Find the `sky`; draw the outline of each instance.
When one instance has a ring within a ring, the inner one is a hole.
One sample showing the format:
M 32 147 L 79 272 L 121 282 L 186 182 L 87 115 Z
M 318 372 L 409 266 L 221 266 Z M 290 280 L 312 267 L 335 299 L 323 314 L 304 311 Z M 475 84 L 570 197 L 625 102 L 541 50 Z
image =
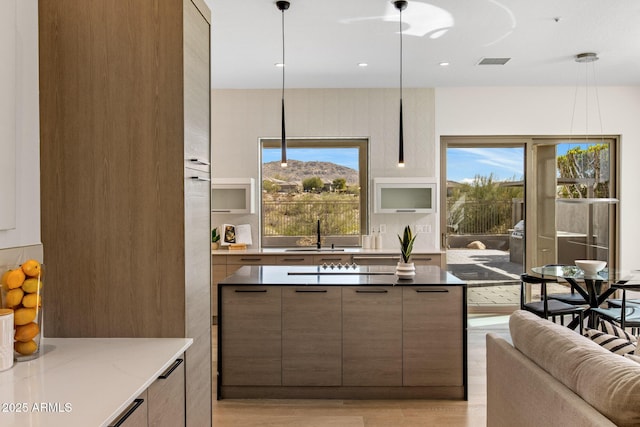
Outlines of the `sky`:
M 489 176 L 492 172 L 495 181 L 510 180 L 519 180 L 523 178 L 524 166 L 524 147 L 510 147 L 508 148 L 448 148 L 447 153 L 447 180 L 462 183 L 472 182 L 475 176 Z
M 308 161 L 321 161 L 330 162 L 351 168 L 355 170 L 359 170 L 358 159 L 358 148 L 314 148 L 310 149 L 304 148 L 295 148 L 287 147 L 287 159 L 291 160 Z M 263 149 L 263 163 L 267 163 L 273 161 L 280 161 L 281 157 L 281 151 L 279 147 L 270 149 Z
M 477 176 L 488 176 L 492 173 L 496 181 L 507 180 L 518 180 L 523 179 L 524 167 L 524 147 L 493 147 L 491 148 L 448 148 L 447 155 L 447 180 L 461 182 L 471 182 Z M 287 158 L 302 161 L 321 161 L 332 162 L 358 171 L 358 148 L 329 148 L 321 149 L 315 148 L 311 149 L 305 148 L 287 148 Z M 263 149 L 263 162 L 279 161 L 281 153 L 279 148 Z M 557 145 L 557 155 L 565 154 L 568 149 L 578 146 L 585 148 L 586 144 L 567 143 Z

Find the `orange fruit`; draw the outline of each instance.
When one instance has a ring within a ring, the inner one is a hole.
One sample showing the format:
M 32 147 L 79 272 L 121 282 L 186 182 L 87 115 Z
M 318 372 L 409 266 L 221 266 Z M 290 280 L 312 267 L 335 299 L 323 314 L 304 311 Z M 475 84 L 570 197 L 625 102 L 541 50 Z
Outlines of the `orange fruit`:
M 41 265 L 38 261 L 31 259 L 21 265 L 21 269 L 27 276 L 32 277 L 36 277 L 40 274 L 41 270 Z
M 37 350 L 37 344 L 32 340 L 26 342 L 15 341 L 14 346 L 15 351 L 23 355 L 29 355 L 33 353 Z
M 13 308 L 19 306 L 22 300 L 24 295 L 24 291 L 20 288 L 15 288 L 17 289 L 12 289 L 7 292 L 5 296 L 5 306 L 9 308 Z
M 42 281 L 37 278 L 27 278 L 22 285 L 22 289 L 27 293 L 34 293 L 38 291 L 38 290 L 42 288 Z
M 20 287 L 24 282 L 26 277 L 24 273 L 21 269 L 16 269 L 8 272 L 6 278 L 6 282 L 8 289 L 12 289 Z
M 23 307 L 15 310 L 14 313 L 14 324 L 18 326 L 25 325 L 33 321 L 36 317 L 36 308 L 27 308 Z
M 11 271 L 12 270 L 8 270 L 4 272 L 0 280 L 0 285 L 6 285 L 6 280 L 8 276 Z
M 40 330 L 39 326 L 36 322 L 32 322 L 25 325 L 19 326 L 16 329 L 14 339 L 17 341 L 26 342 L 30 341 L 39 334 Z
M 24 294 L 24 298 L 22 298 L 22 305 L 25 307 L 32 308 L 41 306 L 41 299 L 39 294 L 35 293 L 29 293 L 25 295 Z M 10 291 L 13 292 L 14 290 Z

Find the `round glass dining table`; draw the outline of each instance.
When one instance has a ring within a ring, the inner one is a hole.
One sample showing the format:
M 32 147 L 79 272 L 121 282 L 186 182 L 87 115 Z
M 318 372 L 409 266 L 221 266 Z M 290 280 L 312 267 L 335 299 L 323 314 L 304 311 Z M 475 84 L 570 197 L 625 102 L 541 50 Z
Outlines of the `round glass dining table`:
M 542 277 L 551 277 L 565 280 L 575 291 L 581 294 L 590 307 L 598 307 L 617 289 L 609 287 L 609 284 L 622 280 L 613 273 L 610 281 L 609 269 L 605 269 L 599 272 L 595 275 L 586 275 L 583 270 L 576 266 L 566 265 L 547 265 L 549 266 L 533 267 L 531 270 Z M 584 282 L 584 287 L 579 284 Z M 603 291 L 603 283 L 605 288 Z
M 622 284 L 627 282 L 628 276 L 605 269 L 599 272 L 595 275 L 589 275 L 576 266 L 568 265 L 546 265 L 548 266 L 534 267 L 530 270 L 542 277 L 551 277 L 564 280 L 571 286 L 572 290 L 579 293 L 585 300 L 589 306 L 584 314 L 589 314 L 591 308 L 599 307 L 603 302 L 618 289 L 611 284 Z M 589 319 L 589 326 L 594 327 L 595 320 L 590 314 Z

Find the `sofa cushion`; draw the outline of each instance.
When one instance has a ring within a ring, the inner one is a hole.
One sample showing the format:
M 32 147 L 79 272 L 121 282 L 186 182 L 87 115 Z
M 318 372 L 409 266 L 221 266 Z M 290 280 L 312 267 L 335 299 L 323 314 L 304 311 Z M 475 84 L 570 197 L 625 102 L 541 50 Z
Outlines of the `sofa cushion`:
M 636 349 L 636 345 L 627 339 L 617 336 L 608 334 L 599 330 L 588 328 L 586 328 L 584 332 L 584 336 L 606 349 L 618 355 L 633 354 Z
M 619 426 L 640 426 L 640 365 L 628 359 L 612 353 L 574 331 L 525 311 L 517 310 L 510 318 L 510 331 L 514 346 L 538 365 Z

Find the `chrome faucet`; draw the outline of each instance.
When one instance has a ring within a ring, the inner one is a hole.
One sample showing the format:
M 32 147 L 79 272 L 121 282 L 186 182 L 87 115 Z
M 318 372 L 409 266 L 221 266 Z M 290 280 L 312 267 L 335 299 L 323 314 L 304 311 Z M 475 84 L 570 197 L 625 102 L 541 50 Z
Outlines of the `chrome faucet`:
M 317 223 L 317 241 L 316 245 L 318 250 L 321 249 L 321 234 L 320 225 L 320 221 L 318 218 Z

